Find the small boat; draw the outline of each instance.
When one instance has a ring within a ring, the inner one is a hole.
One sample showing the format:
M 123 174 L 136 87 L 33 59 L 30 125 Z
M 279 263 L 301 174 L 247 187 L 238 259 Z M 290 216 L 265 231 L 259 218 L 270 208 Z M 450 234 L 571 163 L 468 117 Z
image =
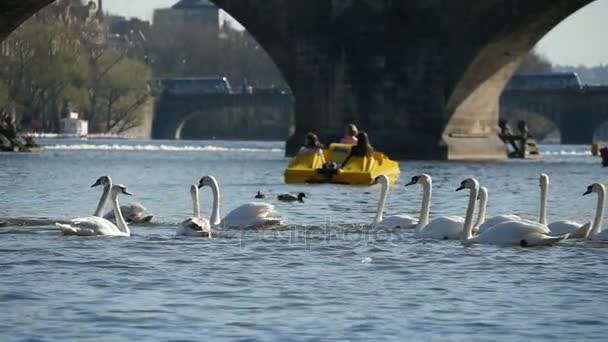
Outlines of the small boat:
M 290 163 L 284 173 L 284 179 L 287 184 L 304 183 L 326 183 L 356 185 L 370 185 L 374 184 L 377 177 L 381 175 L 386 175 L 392 183 L 396 182 L 400 174 L 399 163 L 390 159 L 384 154 L 380 152 L 374 152 L 373 157 L 352 157 L 342 170 L 339 167 L 349 154 L 353 145 L 335 143 L 330 145 L 328 149 L 324 149 L 323 152 L 326 162 L 324 166 L 321 156 L 317 153 L 303 154 L 298 154 Z

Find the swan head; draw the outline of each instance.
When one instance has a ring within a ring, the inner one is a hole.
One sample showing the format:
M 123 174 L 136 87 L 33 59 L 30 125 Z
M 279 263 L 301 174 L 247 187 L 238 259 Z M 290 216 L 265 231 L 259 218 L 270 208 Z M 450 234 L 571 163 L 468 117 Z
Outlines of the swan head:
M 456 190 L 456 191 L 460 191 L 466 189 L 472 189 L 479 188 L 479 183 L 476 179 L 472 178 L 468 178 L 463 181 L 462 181 L 460 185 Z
M 116 196 L 119 194 L 121 194 L 130 196 L 132 195 L 129 191 L 128 193 L 126 186 L 118 184 L 112 186 L 111 193 Z
M 381 175 L 377 177 L 376 177 L 375 181 L 377 184 L 388 185 L 389 183 L 389 178 L 385 175 Z
M 430 184 L 432 183 L 432 179 L 430 175 L 426 174 L 422 174 L 412 177 L 412 178 L 410 182 L 405 185 L 406 187 L 409 186 L 417 184 Z
M 297 195 L 299 201 L 303 201 L 303 198 L 307 198 L 306 197 L 305 193 L 299 193 L 298 196 Z
M 196 194 L 198 191 L 198 186 L 193 184 L 192 184 L 190 188 L 190 193 L 192 194 Z
M 210 186 L 217 185 L 217 182 L 213 176 L 211 176 L 207 175 L 207 176 L 202 177 L 199 182 L 198 187 L 199 189 L 205 186 Z
M 604 185 L 597 183 L 595 183 L 587 187 L 587 191 L 582 195 L 584 196 L 588 195 L 592 193 L 596 193 L 605 192 L 605 189 Z
M 91 188 L 96 187 L 102 185 L 104 186 L 109 185 L 112 183 L 111 178 L 107 176 L 103 176 L 99 178 L 98 178 L 95 183 L 91 186 Z
M 542 187 L 544 187 L 550 184 L 549 176 L 547 174 L 541 173 L 539 179 L 539 185 Z

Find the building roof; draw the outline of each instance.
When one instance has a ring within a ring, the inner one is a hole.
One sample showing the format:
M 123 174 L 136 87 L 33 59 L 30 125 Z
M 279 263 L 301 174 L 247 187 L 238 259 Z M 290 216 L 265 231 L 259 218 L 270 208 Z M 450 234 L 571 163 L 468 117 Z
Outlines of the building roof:
M 211 8 L 217 8 L 217 6 L 213 4 L 210 0 L 180 0 L 180 1 L 171 7 L 174 9 L 190 9 Z

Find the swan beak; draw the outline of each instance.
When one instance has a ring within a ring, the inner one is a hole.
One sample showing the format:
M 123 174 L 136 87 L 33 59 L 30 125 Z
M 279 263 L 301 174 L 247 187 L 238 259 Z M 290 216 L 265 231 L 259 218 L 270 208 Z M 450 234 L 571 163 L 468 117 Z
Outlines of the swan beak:
M 91 188 L 93 188 L 102 184 L 98 181 L 92 185 L 91 184 Z
M 416 183 L 416 181 L 412 181 L 414 180 L 411 181 L 404 186 L 407 187 L 412 185 L 415 185 Z
M 204 184 L 200 183 L 198 185 L 198 189 L 202 189 L 200 188 L 204 187 Z
M 460 191 L 465 189 L 464 185 L 460 185 L 456 190 L 456 192 Z
M 129 192 L 125 190 L 123 193 L 125 195 L 132 196 L 132 193 Z
M 583 192 L 583 196 L 584 196 L 588 195 L 592 193 L 592 190 L 587 190 L 584 194 Z

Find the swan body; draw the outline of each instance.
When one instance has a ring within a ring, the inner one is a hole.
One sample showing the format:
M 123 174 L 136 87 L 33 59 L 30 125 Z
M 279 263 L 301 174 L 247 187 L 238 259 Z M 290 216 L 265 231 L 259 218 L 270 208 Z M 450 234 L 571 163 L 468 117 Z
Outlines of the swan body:
M 212 227 L 250 228 L 258 228 L 281 224 L 283 220 L 279 217 L 275 217 L 274 206 L 270 204 L 260 202 L 256 202 L 244 204 L 234 209 L 222 219 L 220 214 L 219 203 L 220 199 L 219 186 L 216 179 L 212 176 L 204 176 L 200 181 L 198 185 L 199 189 L 205 186 L 211 187 L 213 195 L 213 207 L 210 222 Z
M 417 219 L 412 217 L 408 215 L 392 215 L 382 219 L 382 220 L 377 223 L 377 226 L 389 227 L 394 228 L 413 228 L 417 225 L 418 221 Z
M 191 185 L 190 190 L 192 201 L 193 211 L 193 215 L 180 223 L 177 227 L 176 231 L 176 235 L 181 236 L 201 237 L 205 237 L 212 238 L 211 226 L 208 220 L 201 217 L 200 212 L 200 204 L 198 186 L 196 185 Z
M 94 236 L 98 235 L 109 236 L 130 236 L 130 231 L 120 211 L 120 207 L 117 197 L 120 194 L 131 195 L 123 185 L 113 185 L 110 193 L 113 209 L 117 218 L 117 225 L 106 219 L 95 216 L 84 217 L 80 218 L 72 219 L 69 224 L 56 223 L 63 235 L 72 236 L 70 235 L 81 236 Z
M 558 236 L 568 234 L 570 239 L 579 238 L 586 238 L 589 233 L 590 225 L 584 225 L 577 222 L 565 220 L 566 221 L 558 221 L 548 224 L 548 227 L 552 236 Z M 547 212 L 548 192 L 550 181 L 548 175 L 544 174 L 540 174 L 539 183 L 541 190 L 541 197 L 539 223 L 547 225 Z
M 138 202 L 133 202 L 126 205 L 122 205 L 120 208 L 127 223 L 134 224 L 140 224 L 150 222 L 153 216 L 146 216 L 145 214 L 146 208 Z M 102 217 L 110 221 L 115 222 L 115 216 L 113 211 L 109 211 Z
M 604 214 L 605 202 L 606 190 L 604 185 L 598 183 L 594 183 L 588 187 L 586 192 L 582 195 L 588 195 L 592 193 L 597 193 L 598 195 L 596 214 L 595 215 L 592 226 L 587 238 L 591 240 L 600 241 L 608 241 L 608 230 L 602 230 L 603 218 Z
M 281 224 L 283 219 L 272 217 L 275 208 L 273 205 L 265 203 L 246 203 L 234 209 L 221 221 L 220 226 L 227 227 L 245 228 L 250 227 L 260 227 Z
M 432 194 L 432 178 L 426 174 L 422 174 L 412 178 L 411 182 L 407 185 L 421 184 L 423 188 L 423 199 L 419 222 L 415 225 L 414 238 L 422 238 L 446 240 L 451 239 L 460 239 L 462 235 L 464 220 L 462 217 L 454 216 L 443 216 L 435 218 L 432 220 L 429 219 L 431 198 Z
M 154 217 L 145 215 L 146 208 L 138 202 L 133 202 L 120 207 L 122 213 L 125 218 L 127 223 L 136 224 L 147 223 Z M 112 179 L 108 176 L 101 176 L 91 187 L 103 185 L 104 189 L 93 216 L 101 217 L 101 213 L 104 207 L 112 186 Z M 116 218 L 113 210 L 110 210 L 102 217 L 116 224 Z
M 556 237 L 547 235 L 548 228 L 541 224 L 530 221 L 507 221 L 491 227 L 476 236 L 472 236 L 473 222 L 473 216 L 479 191 L 479 184 L 477 180 L 470 178 L 462 182 L 460 186 L 456 191 L 470 189 L 469 203 L 467 209 L 464 226 L 464 233 L 462 237 L 462 243 L 466 245 L 475 244 L 484 244 L 504 246 L 521 246 L 526 247 L 554 245 L 560 241 L 566 239 L 568 235 L 558 236 Z
M 390 182 L 387 176 L 382 175 L 377 178 L 377 183 L 381 184 L 382 187 L 380 199 L 374 223 L 375 226 L 387 227 L 392 228 L 411 228 L 415 227 L 418 223 L 418 219 L 412 217 L 407 215 L 392 215 L 387 217 L 383 217 L 383 213 L 385 205 L 387 199 Z
M 464 222 L 464 218 L 457 216 L 442 216 L 432 220 L 425 226 L 421 226 L 417 227 L 414 236 L 415 238 L 426 239 L 451 240 L 457 240 L 462 237 Z

